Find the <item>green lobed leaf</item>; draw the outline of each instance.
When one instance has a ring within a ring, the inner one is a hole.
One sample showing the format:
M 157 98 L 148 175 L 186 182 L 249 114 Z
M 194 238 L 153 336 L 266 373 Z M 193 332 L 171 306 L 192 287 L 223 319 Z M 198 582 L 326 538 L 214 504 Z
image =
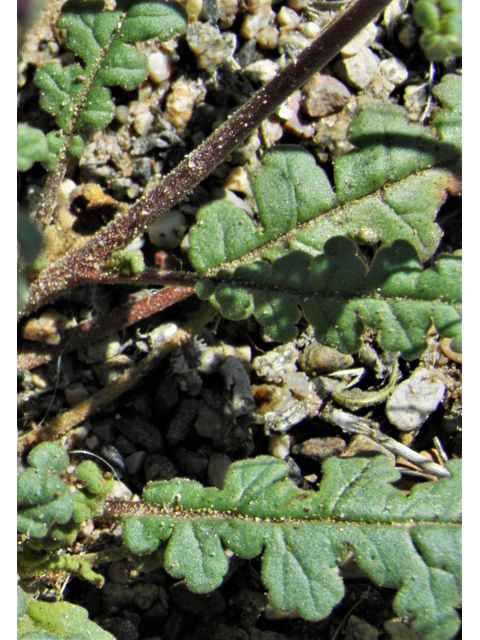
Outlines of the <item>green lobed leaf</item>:
M 215 305 L 226 318 L 237 321 L 253 315 L 262 326 L 267 337 L 278 342 L 286 342 L 295 338 L 298 334 L 296 325 L 302 314 L 313 327 L 318 341 L 347 353 L 355 353 L 361 346 L 361 337 L 367 327 L 379 332 L 379 341 L 385 351 L 398 351 L 407 359 L 415 359 L 422 353 L 426 345 L 425 336 L 433 323 L 440 335 L 454 338 L 453 348 L 461 352 L 461 252 L 439 256 L 433 268 L 423 270 L 414 248 L 402 239 L 379 250 L 369 269 L 355 246 L 348 238 L 338 237 L 326 241 L 324 254 L 313 258 L 304 252 L 296 251 L 271 263 L 260 261 L 238 267 L 233 273 L 219 272 L 215 289 L 210 281 L 197 284 L 197 294 Z
M 322 252 L 325 242 L 335 235 L 346 235 L 359 244 L 390 244 L 397 239 L 407 240 L 414 246 L 423 261 L 431 257 L 438 246 L 441 232 L 434 220 L 449 191 L 459 193 L 459 181 L 453 172 L 443 168 L 429 168 L 459 156 L 461 148 L 461 78 L 447 74 L 435 90 L 435 95 L 446 107 L 433 119 L 438 135 L 423 125 L 408 122 L 405 109 L 387 103 L 371 102 L 360 109 L 349 130 L 348 137 L 358 148 L 337 159 L 334 168 L 335 193 L 324 172 L 307 152 L 299 148 L 279 145 L 265 153 L 260 167 L 252 174 L 251 183 L 258 211 L 254 218 L 228 201 L 216 201 L 202 207 L 197 214 L 197 221 L 189 233 L 189 257 L 194 269 L 204 273 L 218 268 L 233 260 L 246 261 L 262 257 L 273 260 L 296 248 L 316 256 Z
M 30 169 L 35 162 L 43 160 L 48 155 L 48 147 L 44 132 L 40 130 L 23 123 L 17 125 L 17 171 L 26 171 Z
M 65 602 L 42 602 L 29 597 L 17 586 L 17 598 L 22 602 L 22 606 L 17 613 L 17 640 L 114 640 L 114 636 L 100 627 L 88 618 L 88 612 L 82 607 Z
M 47 549 L 56 549 L 70 544 L 74 541 L 81 526 L 86 519 L 101 515 L 105 498 L 112 485 L 112 481 L 105 481 L 97 466 L 91 460 L 79 464 L 73 475 L 85 485 L 72 492 L 69 487 L 58 475 L 66 471 L 69 461 L 67 453 L 57 445 L 49 442 L 44 442 L 34 448 L 29 454 L 27 460 L 30 466 L 27 470 L 19 474 L 17 480 L 17 527 L 19 531 L 37 540 L 39 547 Z
M 114 116 L 115 108 L 109 87 L 117 85 L 128 91 L 134 90 L 148 75 L 148 66 L 146 57 L 138 52 L 133 43 L 147 40 L 156 37 L 163 41 L 171 39 L 175 34 L 184 32 L 187 28 L 186 11 L 177 3 L 172 1 L 118 0 L 114 10 L 105 10 L 103 0 L 67 0 L 55 25 L 60 29 L 66 29 L 67 47 L 84 61 L 85 67 L 78 63 L 63 68 L 58 61 L 49 62 L 39 67 L 35 75 L 35 81 L 40 90 L 40 104 L 49 113 L 54 116 L 59 127 L 66 134 L 83 131 L 86 127 L 105 128 Z M 83 145 L 77 140 L 71 151 L 80 156 Z M 49 170 L 54 163 L 51 157 L 46 160 L 46 166 Z M 50 145 L 51 154 L 56 150 Z
M 449 57 L 462 55 L 462 0 L 414 0 L 413 9 L 413 17 L 416 23 L 425 30 L 419 38 L 419 43 L 428 59 L 435 62 L 443 62 Z
M 460 623 L 455 609 L 460 603 L 461 564 L 460 559 L 461 461 L 454 461 L 447 464 L 453 478 L 417 485 L 408 496 L 392 487 L 400 473 L 382 456 L 328 459 L 323 466 L 324 475 L 317 491 L 301 491 L 287 478 L 288 468 L 285 462 L 264 456 L 231 464 L 223 490 L 202 487 L 199 483 L 180 479 L 149 483 L 144 491 L 143 499 L 157 507 L 158 514 L 124 518 L 124 540 L 131 551 L 138 555 L 151 553 L 166 540 L 165 569 L 176 578 L 183 579 L 192 591 L 205 593 L 219 586 L 227 571 L 226 548 L 244 559 L 262 555 L 262 578 L 272 605 L 287 611 L 295 611 L 305 619 L 318 620 L 327 616 L 344 595 L 344 585 L 337 568 L 353 552 L 359 566 L 376 584 L 397 590 L 394 606 L 396 613 L 407 620 L 422 637 L 431 640 L 445 640 L 455 635 Z

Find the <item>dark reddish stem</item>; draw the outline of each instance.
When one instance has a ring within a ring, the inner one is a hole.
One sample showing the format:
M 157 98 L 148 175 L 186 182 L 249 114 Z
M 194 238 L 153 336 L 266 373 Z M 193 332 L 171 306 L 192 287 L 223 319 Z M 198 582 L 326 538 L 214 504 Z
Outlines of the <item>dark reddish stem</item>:
M 113 331 L 118 331 L 191 296 L 194 292 L 193 287 L 186 287 L 170 286 L 136 301 L 119 306 L 103 316 L 85 321 L 65 333 L 62 343 L 56 346 L 36 345 L 26 344 L 19 350 L 17 364 L 20 369 L 27 370 L 37 367 L 74 350 L 83 345 L 99 339 Z
M 27 315 L 42 305 L 84 281 L 87 272 L 98 271 L 112 252 L 126 246 L 134 237 L 143 232 L 154 219 L 174 206 L 220 163 L 273 112 L 314 74 L 331 61 L 350 40 L 388 5 L 390 0 L 357 0 L 329 24 L 317 39 L 271 81 L 261 89 L 203 143 L 188 156 L 150 192 L 131 207 L 126 214 L 119 215 L 78 250 L 67 255 L 44 270 L 30 288 L 30 300 L 22 315 Z

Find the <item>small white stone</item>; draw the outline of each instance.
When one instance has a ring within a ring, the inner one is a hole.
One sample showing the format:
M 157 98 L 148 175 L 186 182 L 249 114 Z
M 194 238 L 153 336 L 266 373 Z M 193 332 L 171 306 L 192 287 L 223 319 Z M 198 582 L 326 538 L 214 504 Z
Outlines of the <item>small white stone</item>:
M 128 105 L 120 105 L 116 107 L 115 112 L 115 116 L 116 120 L 120 122 L 122 124 L 128 124 L 129 121 L 130 109 Z
M 395 58 L 391 58 L 380 61 L 380 70 L 383 76 L 387 78 L 388 81 L 397 86 L 403 84 L 407 80 L 409 76 L 408 71 L 405 65 L 401 62 Z
M 299 24 L 300 20 L 300 16 L 293 9 L 283 6 L 278 13 L 276 19 L 279 26 L 293 28 Z
M 402 431 L 411 431 L 419 427 L 438 406 L 445 394 L 445 385 L 438 377 L 438 373 L 428 369 L 419 367 L 408 379 L 399 384 L 387 402 L 385 412 L 389 422 Z
M 160 83 L 169 79 L 172 74 L 172 64 L 169 56 L 162 51 L 158 51 L 151 54 L 148 59 L 148 71 L 150 80 L 156 83 Z
M 274 78 L 280 68 L 279 64 L 272 60 L 267 59 L 255 62 L 245 67 L 244 72 L 247 77 L 253 82 L 257 82 L 263 84 L 265 84 Z
M 299 24 L 299 28 L 302 34 L 306 37 L 312 39 L 316 38 L 321 32 L 321 27 L 317 23 L 310 21 Z
M 148 228 L 148 235 L 151 243 L 158 247 L 171 250 L 179 246 L 186 231 L 187 227 L 185 216 L 180 211 L 173 209 L 156 219 Z
M 69 202 L 69 197 L 72 192 L 78 185 L 71 179 L 66 179 L 61 182 L 58 193 L 58 204 Z
M 268 450 L 271 455 L 279 459 L 284 460 L 288 456 L 290 452 L 291 442 L 290 437 L 286 434 L 272 434 L 268 439 Z
M 134 122 L 134 128 L 138 135 L 142 136 L 146 136 L 149 132 L 153 124 L 154 120 L 154 115 L 149 112 L 148 113 L 140 114 L 135 117 Z
M 370 46 L 375 40 L 377 33 L 377 28 L 374 23 L 371 23 L 363 29 L 346 45 L 341 50 L 341 55 L 344 57 L 351 57 L 359 53 L 362 48 Z
M 132 492 L 123 482 L 119 481 L 115 481 L 107 497 L 110 499 L 125 500 L 130 500 L 132 497 Z
M 341 79 L 351 86 L 358 89 L 362 89 L 369 85 L 377 73 L 379 68 L 380 60 L 371 50 L 365 47 L 360 50 L 357 54 L 351 57 L 346 57 L 337 61 L 334 65 L 334 69 Z

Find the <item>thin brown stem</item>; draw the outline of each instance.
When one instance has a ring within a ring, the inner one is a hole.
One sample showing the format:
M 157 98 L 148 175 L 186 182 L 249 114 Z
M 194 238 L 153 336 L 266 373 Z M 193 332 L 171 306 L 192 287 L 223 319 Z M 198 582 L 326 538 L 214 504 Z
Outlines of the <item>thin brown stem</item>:
M 36 434 L 28 434 L 19 440 L 17 444 L 17 454 L 20 455 L 34 444 L 37 439 L 43 441 L 54 441 L 61 438 L 74 428 L 101 408 L 117 399 L 122 394 L 140 384 L 146 374 L 183 341 L 197 334 L 199 330 L 214 318 L 218 312 L 210 305 L 206 305 L 197 313 L 193 319 L 182 328 L 178 329 L 173 336 L 159 346 L 133 367 L 124 372 L 115 382 L 108 384 L 102 389 L 81 403 L 69 410 L 56 416 L 47 427 L 40 429 Z
M 170 286 L 134 301 L 120 306 L 101 316 L 87 320 L 66 332 L 60 344 L 55 346 L 39 345 L 28 342 L 19 349 L 17 365 L 20 369 L 25 371 L 39 366 L 75 350 L 83 345 L 97 340 L 110 333 L 127 327 L 191 296 L 194 292 L 193 287 L 184 287 Z
M 162 180 L 161 184 L 132 206 L 126 214 L 119 215 L 79 249 L 69 254 L 44 270 L 30 288 L 30 300 L 22 315 L 26 315 L 79 283 L 87 270 L 98 270 L 112 252 L 126 246 L 135 236 L 144 231 L 153 220 L 176 204 L 187 194 L 235 149 L 248 136 L 295 91 L 324 66 L 364 27 L 372 21 L 388 4 L 390 0 L 356 0 L 326 27 L 322 34 L 291 63 L 282 70 L 274 79 L 261 89 L 203 143 L 183 160 L 175 169 Z

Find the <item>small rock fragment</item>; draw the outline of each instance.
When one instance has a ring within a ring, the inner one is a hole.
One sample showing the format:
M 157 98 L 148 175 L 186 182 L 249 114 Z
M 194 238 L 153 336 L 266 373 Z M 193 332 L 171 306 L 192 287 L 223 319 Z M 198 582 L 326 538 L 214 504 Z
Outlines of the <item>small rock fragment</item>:
M 147 451 L 161 451 L 163 448 L 163 440 L 159 429 L 153 424 L 142 414 L 135 411 L 126 410 L 120 419 L 116 420 L 114 424 L 117 429 L 126 437 L 136 444 L 139 445 Z
M 148 58 L 148 71 L 150 80 L 156 83 L 164 82 L 170 78 L 173 70 L 171 61 L 168 55 L 162 51 L 158 51 L 151 54 Z
M 135 585 L 132 589 L 134 603 L 141 609 L 145 610 L 151 607 L 157 599 L 159 590 L 158 586 L 152 583 L 141 583 Z
M 419 427 L 438 406 L 445 394 L 445 385 L 439 378 L 437 373 L 429 369 L 418 367 L 408 379 L 399 384 L 387 402 L 385 411 L 389 422 L 402 431 L 411 431 Z
M 181 211 L 172 209 L 155 220 L 148 228 L 147 232 L 151 243 L 158 247 L 168 250 L 172 250 L 179 246 L 187 229 L 187 223 L 185 217 Z
M 186 38 L 188 45 L 196 57 L 198 67 L 212 73 L 233 54 L 232 49 L 226 41 L 218 28 L 210 24 L 198 22 L 189 26 Z
M 351 367 L 354 362 L 352 356 L 342 353 L 335 349 L 322 345 L 315 341 L 306 346 L 298 361 L 299 367 L 304 371 L 309 374 L 330 373 Z
M 144 465 L 145 478 L 147 482 L 153 480 L 164 480 L 162 479 L 170 480 L 179 475 L 178 469 L 176 467 L 167 457 L 159 454 L 151 454 L 146 457 Z
M 22 330 L 22 335 L 25 339 L 51 345 L 56 345 L 60 344 L 63 332 L 68 322 L 67 317 L 60 313 L 54 310 L 47 310 L 41 314 L 39 318 L 30 318 L 25 324 Z
M 384 447 L 365 436 L 361 435 L 355 435 L 350 441 L 346 449 L 342 452 L 341 457 L 352 457 L 358 454 L 362 454 L 370 452 L 379 452 L 386 456 L 391 462 L 392 466 L 395 465 L 395 455 Z
M 388 58 L 380 62 L 380 71 L 385 78 L 394 85 L 398 86 L 406 82 L 409 76 L 408 70 L 402 62 L 395 58 Z
M 139 136 L 146 136 L 151 129 L 154 122 L 154 115 L 149 112 L 145 113 L 141 113 L 135 117 L 133 125 L 136 132 Z
M 322 117 L 341 110 L 348 102 L 350 98 L 350 93 L 346 87 L 337 79 L 327 75 L 323 75 L 318 73 L 313 76 L 304 87 L 302 93 L 302 101 L 301 106 L 303 111 L 312 117 Z
M 186 128 L 193 114 L 193 109 L 200 92 L 195 83 L 181 78 L 173 84 L 167 96 L 165 106 L 165 120 L 174 126 L 179 136 L 183 136 Z
M 374 23 L 370 23 L 366 27 L 356 34 L 354 38 L 341 49 L 341 55 L 346 58 L 354 56 L 360 52 L 362 48 L 371 46 L 375 40 L 378 29 Z
M 269 59 L 257 61 L 250 64 L 244 68 L 244 73 L 253 83 L 265 84 L 274 78 L 281 66 L 276 62 Z
M 232 463 L 232 460 L 225 454 L 216 453 L 211 456 L 208 466 L 207 477 L 208 483 L 212 486 L 222 489 L 224 485 L 225 479 L 228 469 Z
M 290 437 L 286 434 L 272 434 L 268 440 L 268 450 L 271 455 L 279 459 L 283 460 L 290 454 L 291 441 Z
M 85 346 L 80 347 L 77 352 L 78 357 L 80 361 L 86 364 L 93 364 L 99 362 L 104 362 L 119 354 L 121 350 L 121 346 L 118 334 L 115 332 L 102 339 Z
M 137 474 L 140 470 L 144 462 L 146 455 L 146 451 L 137 451 L 132 454 L 125 459 L 125 465 L 129 473 L 133 475 Z
M 220 372 L 224 378 L 226 390 L 231 397 L 231 403 L 233 416 L 237 417 L 251 413 L 255 407 L 255 403 L 250 385 L 250 379 L 245 368 L 242 363 L 232 356 L 227 356 L 219 369 Z
M 352 614 L 349 617 L 344 633 L 344 640 L 357 640 L 361 638 L 363 640 L 377 640 L 378 636 L 378 629 L 361 618 L 360 618 Z
M 368 86 L 378 72 L 380 60 L 370 49 L 364 47 L 355 55 L 351 57 L 338 60 L 334 65 L 334 68 L 339 77 L 343 80 L 350 86 L 357 89 L 363 89 Z
M 70 385 L 64 389 L 64 391 L 68 405 L 71 407 L 73 407 L 79 404 L 88 398 L 89 394 L 87 387 L 81 382 L 75 382 Z
M 327 437 L 323 438 L 312 438 L 300 444 L 294 446 L 292 450 L 294 454 L 304 456 L 322 462 L 328 458 L 333 456 L 337 456 L 345 449 L 346 445 L 345 441 L 341 438 L 337 437 Z

